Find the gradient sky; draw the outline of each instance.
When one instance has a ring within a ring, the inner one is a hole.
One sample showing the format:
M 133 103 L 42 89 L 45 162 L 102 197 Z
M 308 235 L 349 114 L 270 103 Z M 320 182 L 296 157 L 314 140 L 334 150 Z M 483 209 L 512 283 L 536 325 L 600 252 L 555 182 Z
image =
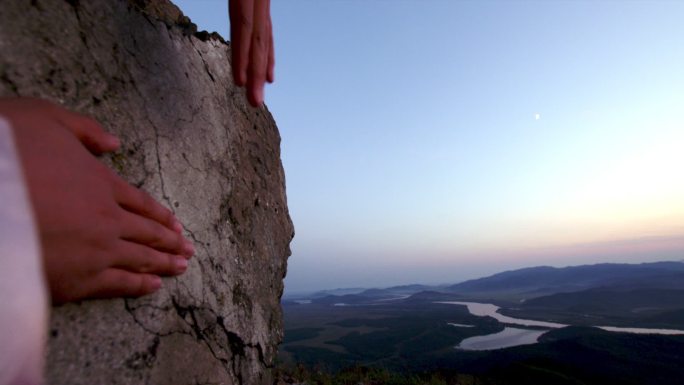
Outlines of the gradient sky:
M 266 102 L 280 128 L 289 206 L 296 229 L 285 287 L 288 293 L 324 288 L 385 286 L 406 283 L 451 283 L 507 269 L 541 264 L 558 266 L 599 262 L 629 262 L 684 259 L 684 22 L 684 2 L 630 1 L 528 1 L 272 0 L 272 12 L 276 45 L 276 83 L 267 87 Z M 175 2 L 201 28 L 228 36 L 227 0 L 187 0 Z

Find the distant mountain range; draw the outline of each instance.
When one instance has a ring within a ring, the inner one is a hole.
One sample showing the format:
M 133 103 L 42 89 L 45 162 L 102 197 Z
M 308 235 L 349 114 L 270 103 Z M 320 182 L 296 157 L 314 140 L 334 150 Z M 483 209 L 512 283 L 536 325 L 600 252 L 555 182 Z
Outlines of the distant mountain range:
M 559 293 L 567 293 L 578 292 L 590 289 L 609 288 L 616 290 L 655 289 L 684 290 L 684 262 L 678 261 L 634 264 L 619 264 L 609 263 L 558 268 L 546 266 L 532 267 L 508 271 L 447 286 L 434 286 L 414 284 L 384 288 L 360 288 L 325 290 L 304 297 L 311 299 L 317 299 L 329 297 L 357 296 L 364 298 L 387 298 L 417 294 L 426 291 L 445 294 L 452 294 L 474 298 L 509 299 L 513 300 L 528 299 Z
M 638 264 L 604 264 L 586 265 L 558 268 L 545 266 L 528 268 L 504 272 L 487 277 L 468 281 L 450 286 L 448 290 L 461 293 L 512 290 L 519 292 L 538 293 L 542 292 L 577 291 L 597 287 L 612 286 L 635 287 L 661 287 L 663 278 L 669 284 L 678 288 L 684 289 L 684 280 L 679 279 L 684 277 L 684 262 L 656 262 Z
M 502 307 L 501 313 L 519 318 L 548 320 L 577 325 L 587 324 L 624 325 L 638 325 L 663 328 L 684 327 L 684 262 L 655 262 L 638 264 L 594 264 L 559 268 L 544 266 L 507 271 L 490 276 L 446 286 L 408 285 L 377 289 L 342 289 L 317 293 L 307 298 L 311 303 L 334 306 L 382 304 L 395 301 L 420 302 L 457 300 L 495 303 Z

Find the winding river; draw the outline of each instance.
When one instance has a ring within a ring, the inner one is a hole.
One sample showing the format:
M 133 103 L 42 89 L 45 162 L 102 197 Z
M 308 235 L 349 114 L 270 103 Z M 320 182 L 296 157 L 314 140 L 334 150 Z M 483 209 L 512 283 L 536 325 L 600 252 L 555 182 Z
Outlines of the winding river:
M 464 339 L 458 346 L 459 349 L 468 350 L 490 350 L 527 344 L 532 344 L 537 342 L 540 337 L 549 330 L 540 330 L 516 328 L 506 326 L 503 331 L 497 333 L 481 336 L 477 336 Z M 496 305 L 472 302 L 444 301 L 439 303 L 455 305 L 464 305 L 472 315 L 484 317 L 488 316 L 494 318 L 501 323 L 507 325 L 513 325 L 533 327 L 540 327 L 551 329 L 561 328 L 569 325 L 557 323 L 515 318 L 503 315 L 498 312 L 500 308 Z M 667 329 L 633 328 L 605 326 L 594 326 L 607 331 L 616 332 L 623 332 L 639 334 L 684 335 L 684 330 Z M 466 326 L 464 325 L 452 324 L 455 326 Z

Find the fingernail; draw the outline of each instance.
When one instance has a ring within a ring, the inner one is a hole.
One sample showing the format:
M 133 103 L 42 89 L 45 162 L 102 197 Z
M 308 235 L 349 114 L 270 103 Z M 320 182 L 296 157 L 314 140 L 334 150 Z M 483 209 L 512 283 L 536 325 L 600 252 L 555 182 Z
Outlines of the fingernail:
M 179 234 L 182 232 L 183 228 L 181 223 L 176 219 L 174 219 L 174 222 L 172 226 L 173 230 Z
M 184 257 L 180 256 L 178 257 L 177 257 L 175 262 L 177 271 L 182 272 L 183 272 L 187 269 L 188 265 L 188 261 Z
M 154 291 L 159 290 L 157 289 L 161 288 L 162 282 L 161 277 L 157 276 L 152 276 L 151 281 L 151 289 Z
M 263 88 L 259 88 L 261 89 L 258 89 L 255 96 L 256 96 L 257 105 L 260 107 L 261 107 L 264 101 L 264 92 Z
M 186 255 L 190 256 L 194 255 L 195 251 L 194 245 L 189 241 L 190 240 L 185 239 L 183 249 Z
M 245 85 L 247 81 L 247 75 L 246 71 L 240 71 L 237 76 L 236 79 L 236 85 L 240 86 L 241 87 Z
M 115 136 L 110 134 L 109 136 L 110 136 L 109 140 L 111 147 L 118 148 L 121 146 L 121 142 L 119 138 Z

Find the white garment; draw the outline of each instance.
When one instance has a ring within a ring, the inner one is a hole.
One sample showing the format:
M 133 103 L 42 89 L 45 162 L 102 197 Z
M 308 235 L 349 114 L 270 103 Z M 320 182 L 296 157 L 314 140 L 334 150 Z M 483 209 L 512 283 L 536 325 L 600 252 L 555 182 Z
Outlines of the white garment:
M 48 313 L 46 285 L 43 270 L 40 246 L 21 166 L 9 122 L 0 117 L 0 385 L 37 385 L 43 383 L 44 347 L 46 339 Z

